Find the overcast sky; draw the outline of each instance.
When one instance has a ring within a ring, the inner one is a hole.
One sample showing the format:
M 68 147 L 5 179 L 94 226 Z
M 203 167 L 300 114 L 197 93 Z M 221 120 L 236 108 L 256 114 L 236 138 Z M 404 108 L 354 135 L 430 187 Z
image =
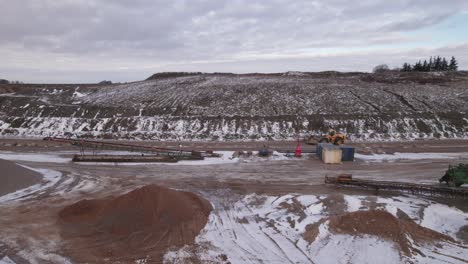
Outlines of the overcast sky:
M 371 71 L 374 65 L 385 63 L 392 67 L 399 66 L 406 61 L 413 62 L 432 55 L 456 56 L 462 69 L 468 69 L 468 0 L 317 0 L 149 0 L 0 0 L 0 78 L 30 82 L 97 82 L 105 79 L 116 82 L 141 80 L 156 72 L 171 71 L 235 72 L 240 73 L 257 72 L 312 71 L 334 70 L 345 71 Z

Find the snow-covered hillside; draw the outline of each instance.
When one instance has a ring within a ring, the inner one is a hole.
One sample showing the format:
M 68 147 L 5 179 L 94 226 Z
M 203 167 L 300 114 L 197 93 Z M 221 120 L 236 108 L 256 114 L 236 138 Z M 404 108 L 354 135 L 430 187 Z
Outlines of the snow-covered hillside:
M 0 85 L 0 134 L 6 136 L 52 136 L 105 137 L 176 140 L 181 139 L 206 140 L 287 139 L 296 138 L 298 129 L 302 134 L 319 134 L 331 127 L 351 135 L 355 140 L 364 139 L 387 140 L 426 137 L 468 137 L 468 73 L 395 73 L 380 75 L 361 73 L 326 73 L 277 74 L 249 74 L 245 75 L 223 74 L 199 74 L 161 78 L 133 83 L 110 85 Z

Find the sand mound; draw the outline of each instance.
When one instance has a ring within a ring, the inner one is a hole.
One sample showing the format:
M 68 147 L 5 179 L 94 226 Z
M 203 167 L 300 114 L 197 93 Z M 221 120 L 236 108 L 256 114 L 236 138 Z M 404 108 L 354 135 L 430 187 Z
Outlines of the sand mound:
M 192 243 L 199 232 L 205 225 L 210 212 L 212 208 L 209 202 L 192 193 L 177 191 L 154 185 L 149 185 L 117 197 L 110 197 L 98 200 L 83 200 L 62 209 L 59 213 L 59 220 L 62 230 L 62 237 L 68 242 L 64 249 L 76 262 L 101 262 L 105 259 L 112 262 L 116 261 L 129 262 L 139 259 L 147 258 L 152 261 L 159 261 L 166 250 L 171 247 L 178 247 Z
M 374 210 L 369 211 L 360 211 L 349 213 L 344 215 L 331 217 L 329 225 L 332 232 L 356 235 L 364 234 L 373 235 L 386 239 L 391 240 L 398 244 L 405 255 L 410 256 L 415 250 L 408 238 L 408 236 L 416 243 L 427 243 L 444 240 L 449 241 L 454 241 L 450 237 L 419 225 L 409 219 L 399 219 L 386 211 Z

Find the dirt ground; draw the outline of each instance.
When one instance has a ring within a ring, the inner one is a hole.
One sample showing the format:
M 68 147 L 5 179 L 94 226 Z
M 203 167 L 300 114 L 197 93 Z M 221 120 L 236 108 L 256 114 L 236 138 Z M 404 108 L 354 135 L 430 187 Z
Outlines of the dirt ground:
M 26 195 L 18 201 L 1 204 L 0 227 L 0 261 L 5 255 L 17 263 L 29 263 L 32 257 L 51 263 L 67 263 L 68 257 L 81 250 L 58 245 L 62 238 L 58 215 L 62 209 L 84 199 L 100 199 L 110 196 L 118 196 L 143 186 L 154 184 L 174 189 L 192 192 L 208 200 L 217 208 L 229 208 L 231 203 L 242 196 L 253 193 L 264 195 L 308 194 L 333 196 L 342 200 L 342 195 L 351 195 L 391 197 L 396 193 L 331 186 L 324 184 L 324 176 L 329 175 L 333 176 L 342 173 L 350 173 L 357 178 L 436 184 L 449 164 L 467 161 L 462 159 L 443 159 L 407 160 L 388 162 L 369 162 L 362 160 L 335 165 L 322 164 L 313 154 L 301 159 L 290 159 L 271 161 L 261 159 L 210 165 L 178 165 L 156 164 L 128 165 L 106 164 L 79 164 L 68 162 L 39 162 L 24 160 L 14 162 L 31 167 L 61 172 L 61 176 L 38 192 Z M 397 152 L 426 153 L 455 153 L 468 152 L 468 140 L 438 140 L 388 143 L 353 143 L 359 153 L 393 153 Z M 0 144 L 0 153 L 29 154 L 40 155 L 46 153 L 68 158 L 79 149 L 70 146 L 38 140 L 1 139 Z M 184 149 L 241 150 L 257 150 L 265 144 L 279 151 L 294 150 L 296 142 L 242 142 L 238 143 L 224 142 L 177 142 L 167 143 L 145 142 L 140 144 L 148 144 L 167 147 L 178 147 L 180 143 Z M 11 171 L 12 166 L 18 168 L 12 162 L 0 161 L 0 196 L 36 183 L 30 179 L 37 177 L 36 173 L 18 171 L 9 175 L 22 175 L 21 179 L 15 178 L 19 183 L 2 191 L 11 178 L 4 171 Z M 468 212 L 468 203 L 462 198 L 427 197 L 428 199 Z M 332 202 L 329 208 L 337 214 L 344 213 L 338 202 Z M 460 232 L 457 236 L 462 241 L 468 242 L 468 232 Z M 304 152 L 311 152 L 315 151 L 315 146 L 304 146 Z
M 0 158 L 0 169 L 1 173 L 0 182 L 0 196 L 13 192 L 19 189 L 25 188 L 34 184 L 39 183 L 42 177 L 40 173 L 27 169 L 16 164 L 10 161 L 2 160 Z

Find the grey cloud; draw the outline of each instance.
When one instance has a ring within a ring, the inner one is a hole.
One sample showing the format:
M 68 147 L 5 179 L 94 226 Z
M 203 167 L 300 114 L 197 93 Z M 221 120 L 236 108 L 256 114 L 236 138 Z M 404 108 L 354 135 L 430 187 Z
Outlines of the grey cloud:
M 468 8 L 467 0 L 448 0 L 441 4 L 439 0 L 388 1 L 384 0 L 365 0 L 353 3 L 347 0 L 310 1 L 306 0 L 234 0 L 230 1 L 212 0 L 65 0 L 58 1 L 40 0 L 28 0 L 18 1 L 0 0 L 2 11 L 0 18 L 0 51 L 11 55 L 4 61 L 16 66 L 19 62 L 9 50 L 23 50 L 49 61 L 49 65 L 64 66 L 55 62 L 55 58 L 67 57 L 74 61 L 83 61 L 95 62 L 109 70 L 118 66 L 102 62 L 111 58 L 124 64 L 142 64 L 144 69 L 153 62 L 155 70 L 166 65 L 184 65 L 201 61 L 215 62 L 221 60 L 237 61 L 254 60 L 265 57 L 284 56 L 291 54 L 312 53 L 316 50 L 357 47 L 371 47 L 378 45 L 412 42 L 404 33 L 434 25 Z M 79 67 L 69 63 L 70 72 Z

